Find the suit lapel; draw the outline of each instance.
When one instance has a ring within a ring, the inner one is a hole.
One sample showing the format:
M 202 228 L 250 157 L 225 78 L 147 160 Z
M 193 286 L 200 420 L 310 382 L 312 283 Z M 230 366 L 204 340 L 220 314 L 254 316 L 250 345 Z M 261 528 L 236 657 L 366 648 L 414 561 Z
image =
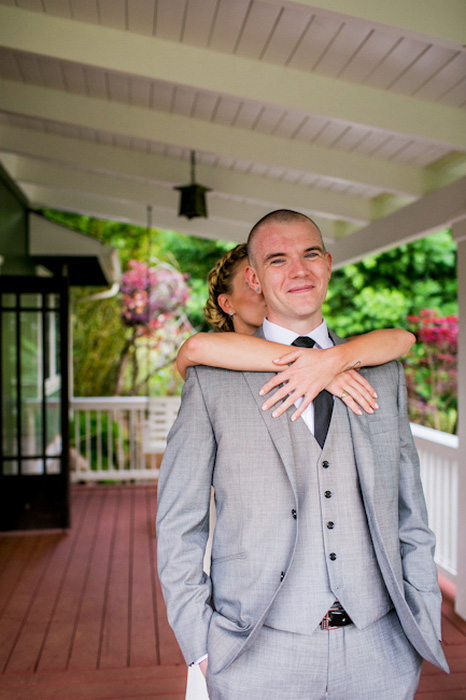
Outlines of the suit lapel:
M 367 413 L 360 416 L 355 415 L 351 410 L 346 408 L 349 419 L 356 465 L 361 486 L 365 502 L 369 501 L 366 506 L 370 504 L 370 511 L 373 512 L 374 472 L 375 459 L 371 437 L 367 424 Z M 347 342 L 331 331 L 328 332 L 336 346 L 345 342 Z M 332 418 L 336 417 L 335 409 Z M 341 404 L 337 399 L 336 404 Z
M 293 489 L 296 495 L 296 481 L 295 466 L 292 445 L 292 439 L 290 429 L 290 419 L 294 409 L 294 405 L 278 418 L 272 418 L 273 408 L 266 411 L 262 411 L 262 406 L 267 398 L 259 394 L 261 387 L 270 379 L 275 375 L 273 373 L 245 372 L 243 375 L 248 385 L 258 410 L 260 417 L 264 422 L 270 435 L 271 439 L 281 458 L 286 470 Z

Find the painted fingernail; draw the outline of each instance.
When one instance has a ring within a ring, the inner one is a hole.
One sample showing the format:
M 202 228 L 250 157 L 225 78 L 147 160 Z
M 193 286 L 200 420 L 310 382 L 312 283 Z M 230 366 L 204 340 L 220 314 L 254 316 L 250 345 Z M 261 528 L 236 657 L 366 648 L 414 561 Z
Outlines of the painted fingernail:
M 375 409 L 379 409 L 379 406 L 376 402 L 374 405 Z
M 269 408 L 268 407 L 267 403 L 266 403 L 262 405 L 262 410 L 265 411 Z
M 374 410 L 370 407 L 369 406 L 368 412 L 371 414 L 375 413 L 374 412 Z
M 374 398 L 378 398 L 378 395 L 374 390 L 373 394 Z
M 261 389 L 259 393 L 261 396 L 265 394 L 264 390 Z
M 275 410 L 272 414 L 272 417 L 275 418 L 279 416 L 278 412 L 276 411 Z
M 357 415 L 361 415 L 359 416 L 363 415 L 363 412 L 362 411 L 358 409 L 357 411 Z

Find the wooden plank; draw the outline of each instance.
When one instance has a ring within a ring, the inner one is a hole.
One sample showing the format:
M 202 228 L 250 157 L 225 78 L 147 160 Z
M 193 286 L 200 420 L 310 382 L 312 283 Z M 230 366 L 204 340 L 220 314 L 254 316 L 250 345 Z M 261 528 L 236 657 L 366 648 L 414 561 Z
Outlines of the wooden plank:
M 433 675 L 422 676 L 419 687 L 419 692 L 430 691 L 443 691 L 448 699 L 448 692 L 462 690 L 464 694 L 466 690 L 466 673 L 455 673 L 450 675 L 444 674 L 439 676 Z
M 116 519 L 113 534 L 112 546 L 106 581 L 105 604 L 103 612 L 101 644 L 99 649 L 98 668 L 123 668 L 129 665 L 128 634 L 129 602 L 129 587 L 130 535 L 131 519 L 130 506 L 131 492 L 128 488 L 116 490 L 118 501 L 118 515 Z
M 3 700 L 75 700 L 110 700 L 138 698 L 152 698 L 156 700 L 184 700 L 186 684 L 186 670 L 178 666 L 169 666 L 143 669 L 121 669 L 86 671 L 51 672 L 10 676 L 8 682 L 0 681 L 1 696 Z
M 38 671 L 66 669 L 71 647 L 76 617 L 79 609 L 79 603 L 89 556 L 89 542 L 93 535 L 99 518 L 100 502 L 92 497 L 89 489 L 85 515 L 76 526 L 76 537 L 70 550 L 52 613 L 40 658 L 37 667 Z
M 9 600 L 2 619 L 2 624 L 0 628 L 0 669 L 4 672 L 8 669 L 9 663 L 21 635 L 30 610 L 31 604 L 35 597 L 47 564 L 52 552 L 46 536 L 38 536 L 27 567 L 25 567 Z
M 85 502 L 81 497 L 73 509 L 73 514 L 76 526 L 74 531 L 55 535 L 52 539 L 48 539 L 49 546 L 53 549 L 45 566 L 43 577 L 30 603 L 30 608 L 7 668 L 8 671 L 21 672 L 34 671 L 37 666 L 47 634 L 48 627 L 53 614 L 66 566 L 78 532 L 80 519 L 85 512 Z
M 78 612 L 75 622 L 69 660 L 67 668 L 72 669 L 97 669 L 98 658 L 101 638 L 102 620 L 105 603 L 105 587 L 113 538 L 113 533 L 115 521 L 118 516 L 118 497 L 116 491 L 109 488 L 105 490 L 96 490 L 92 491 L 92 497 L 98 500 L 100 515 L 94 538 L 90 544 L 91 549 L 86 576 Z
M 443 640 L 446 646 L 455 645 L 457 644 L 464 645 L 466 644 L 466 637 L 460 626 L 456 622 L 450 618 L 444 615 L 442 618 L 442 634 Z
M 14 592 L 19 581 L 29 563 L 34 550 L 38 544 L 37 538 L 33 537 L 23 537 L 9 534 L 1 536 L 0 551 L 0 560 L 1 564 L 0 579 L 0 620 L 4 613 L 11 596 Z
M 159 659 L 158 650 L 153 584 L 156 574 L 150 554 L 152 529 L 150 520 L 149 493 L 147 489 L 138 489 L 133 491 L 132 547 L 131 586 L 130 666 L 151 666 L 160 663 Z

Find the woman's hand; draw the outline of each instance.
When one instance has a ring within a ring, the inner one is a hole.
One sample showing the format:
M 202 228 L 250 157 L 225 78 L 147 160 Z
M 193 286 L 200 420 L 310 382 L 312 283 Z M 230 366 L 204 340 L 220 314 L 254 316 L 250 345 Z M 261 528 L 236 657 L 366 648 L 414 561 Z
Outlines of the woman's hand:
M 373 413 L 378 407 L 376 400 L 377 394 L 367 380 L 353 369 L 339 371 L 335 355 L 326 350 L 297 348 L 274 361 L 278 366 L 278 373 L 261 388 L 261 395 L 265 395 L 277 386 L 281 386 L 273 395 L 268 398 L 262 406 L 263 410 L 267 410 L 278 403 L 281 399 L 286 400 L 273 411 L 273 418 L 278 417 L 291 406 L 301 397 L 304 399 L 292 416 L 293 421 L 299 418 L 319 392 L 326 389 L 340 399 L 357 415 L 362 415 L 362 409 L 368 413 Z

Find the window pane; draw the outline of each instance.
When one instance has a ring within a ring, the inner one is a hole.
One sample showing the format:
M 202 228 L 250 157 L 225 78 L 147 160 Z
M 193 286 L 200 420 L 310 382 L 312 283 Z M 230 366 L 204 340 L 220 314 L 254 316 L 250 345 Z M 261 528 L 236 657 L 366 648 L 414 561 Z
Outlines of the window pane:
M 2 314 L 2 345 L 1 349 L 2 357 L 2 450 L 4 456 L 15 456 L 18 454 L 17 435 L 17 399 L 18 395 L 17 378 L 17 351 L 16 336 L 17 318 L 15 313 L 6 312 Z
M 57 294 L 47 294 L 46 297 L 46 307 L 49 309 L 58 309 L 59 307 L 59 295 Z
M 41 304 L 41 295 L 37 294 L 20 294 L 20 306 L 23 308 L 40 308 Z
M 59 474 L 61 471 L 61 460 L 59 459 L 47 459 L 46 462 L 46 473 L 49 474 Z
M 26 456 L 44 454 L 43 436 L 42 391 L 43 380 L 42 375 L 42 343 L 41 314 L 32 312 L 22 312 L 21 317 L 21 337 L 20 360 L 21 382 L 21 453 Z
M 2 472 L 4 476 L 8 476 L 17 475 L 18 473 L 18 462 L 15 460 L 8 460 L 4 459 L 3 462 L 2 468 Z
M 46 454 L 51 457 L 58 457 L 62 455 L 61 415 L 61 405 L 59 389 L 55 394 L 46 398 L 46 437 L 47 441 L 46 448 Z M 60 459 L 56 460 L 47 460 L 47 473 L 58 473 L 61 471 L 60 466 Z M 49 468 L 49 461 L 54 466 L 51 472 Z
M 17 295 L 15 294 L 9 294 L 5 293 L 1 295 L 1 303 L 4 308 L 14 308 L 16 307 L 16 303 Z
M 42 475 L 44 472 L 44 459 L 27 459 L 21 461 L 21 474 L 26 476 L 31 475 Z

